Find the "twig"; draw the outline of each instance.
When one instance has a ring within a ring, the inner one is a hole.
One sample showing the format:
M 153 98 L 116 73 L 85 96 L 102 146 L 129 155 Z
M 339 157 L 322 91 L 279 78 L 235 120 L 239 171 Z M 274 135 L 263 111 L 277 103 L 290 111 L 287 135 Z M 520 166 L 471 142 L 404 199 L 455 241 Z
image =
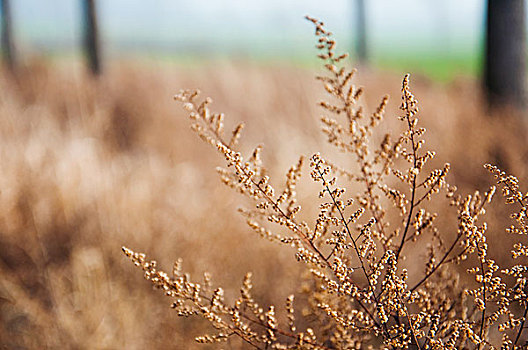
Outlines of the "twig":
M 411 200 L 410 205 L 409 214 L 407 218 L 406 224 L 399 247 L 396 253 L 396 261 L 398 261 L 405 242 L 405 239 L 408 233 L 410 225 L 412 218 L 413 212 L 416 206 L 415 200 L 416 188 L 416 180 L 417 174 L 412 173 L 413 178 L 412 179 Z M 414 128 L 411 123 L 410 116 L 408 114 L 406 118 L 408 125 L 413 154 L 413 170 L 417 169 L 417 147 L 414 138 Z M 405 93 L 404 95 L 407 103 L 407 97 Z M 409 111 L 406 112 L 409 113 Z
M 369 276 L 370 276 L 366 270 L 366 268 L 356 243 L 349 228 L 347 220 L 345 220 L 344 215 L 342 211 L 337 204 L 336 200 L 332 192 L 327 184 L 323 185 L 333 202 L 336 207 L 339 214 L 342 222 L 347 233 L 353 244 L 355 252 L 359 260 L 361 265 L 361 269 L 366 277 L 367 283 L 374 299 L 377 305 L 379 305 L 379 301 L 376 295 L 375 290 L 371 283 Z M 315 168 L 319 176 L 323 182 L 325 182 L 324 177 L 319 168 L 320 161 L 318 162 Z M 382 323 L 384 333 L 388 337 L 389 333 L 386 324 Z

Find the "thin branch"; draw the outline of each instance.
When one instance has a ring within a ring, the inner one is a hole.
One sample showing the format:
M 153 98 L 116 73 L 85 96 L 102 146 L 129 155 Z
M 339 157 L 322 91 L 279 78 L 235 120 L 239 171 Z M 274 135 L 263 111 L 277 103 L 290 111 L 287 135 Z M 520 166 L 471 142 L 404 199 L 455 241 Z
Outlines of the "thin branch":
M 483 258 L 479 257 L 482 271 L 482 284 L 483 294 L 482 299 L 483 297 L 484 308 L 482 312 L 480 329 L 479 334 L 480 339 L 482 340 L 483 338 L 484 327 L 486 310 L 486 287 L 485 274 Z M 484 253 L 479 250 L 479 255 Z M 479 350 L 481 348 L 482 342 L 479 346 Z
M 438 176 L 437 180 L 433 183 L 427 192 L 416 202 L 415 206 L 419 206 L 433 191 L 435 187 L 436 186 L 440 183 L 441 179 L 446 175 L 446 171 L 442 169 L 442 173 Z M 422 184 L 418 186 L 418 187 L 422 186 Z M 424 182 L 425 184 L 425 179 Z
M 419 344 L 413 324 L 409 315 L 409 312 L 407 307 L 403 302 L 398 292 L 397 291 L 397 296 L 399 300 L 399 301 L 405 308 L 405 315 L 409 324 L 410 329 L 413 340 L 416 344 L 419 350 L 421 350 L 421 348 Z
M 404 245 L 407 234 L 409 230 L 412 217 L 414 210 L 416 206 L 415 200 L 416 188 L 416 177 L 418 176 L 412 173 L 412 182 L 411 199 L 409 213 L 404 231 L 402 237 L 401 242 L 395 256 L 397 261 L 398 261 L 400 255 Z M 414 128 L 411 122 L 409 114 L 407 114 L 406 118 L 410 135 L 410 139 L 412 147 L 413 155 L 413 171 L 417 166 L 417 146 L 414 139 Z M 406 101 L 407 103 L 407 96 L 408 95 L 404 94 Z M 406 112 L 409 113 L 409 111 Z
M 452 244 L 448 250 L 444 255 L 438 264 L 432 268 L 430 272 L 426 274 L 423 278 L 410 289 L 410 293 L 414 291 L 422 284 L 432 275 L 436 272 L 436 271 L 446 260 L 449 255 L 453 250 L 458 242 L 462 236 L 462 234 L 459 234 Z
M 368 272 L 367 273 L 366 268 L 356 243 L 349 228 L 347 220 L 345 219 L 342 211 L 337 204 L 336 200 L 332 192 L 327 184 L 324 184 L 325 189 L 330 196 L 341 218 L 341 220 L 347 233 L 353 244 L 355 252 L 359 260 L 361 265 L 361 269 L 365 276 L 371 293 L 376 303 L 376 306 L 380 304 L 375 292 L 375 290 L 371 283 Z M 320 162 L 317 163 L 315 168 L 319 176 L 324 183 L 325 181 L 323 175 L 320 170 L 319 167 Z M 387 327 L 385 323 L 382 323 L 384 333 L 387 337 L 389 335 Z
M 528 307 L 525 307 L 525 310 L 523 315 L 521 324 L 520 325 L 519 330 L 516 336 L 514 344 L 515 345 L 517 344 L 519 340 L 521 335 L 524 328 L 524 324 L 526 320 L 528 313 Z

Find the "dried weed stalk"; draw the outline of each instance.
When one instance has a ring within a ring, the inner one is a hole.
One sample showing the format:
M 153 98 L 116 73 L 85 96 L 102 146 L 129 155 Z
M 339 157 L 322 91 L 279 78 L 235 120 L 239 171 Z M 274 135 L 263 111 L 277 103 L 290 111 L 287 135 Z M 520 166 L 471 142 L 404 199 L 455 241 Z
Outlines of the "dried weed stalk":
M 124 253 L 144 272 L 146 278 L 173 300 L 173 308 L 182 316 L 199 315 L 208 320 L 217 331 L 197 338 L 200 343 L 224 342 L 235 335 L 256 349 L 349 349 L 372 348 L 399 349 L 460 349 L 521 348 L 526 343 L 523 331 L 528 310 L 526 275 L 528 268 L 521 258 L 528 256 L 528 245 L 519 242 L 512 248 L 512 259 L 520 263 L 503 269 L 488 255 L 487 226 L 481 219 L 495 191 L 493 186 L 485 194 L 460 195 L 445 181 L 450 168 L 448 163 L 437 169 L 428 166 L 436 152 L 424 149 L 424 128 L 419 127 L 417 101 L 411 92 L 408 75 L 403 78 L 401 111 L 402 133 L 397 137 L 387 133 L 376 142 L 376 129 L 383 119 L 388 97 L 383 97 L 375 112 L 367 115 L 358 102 L 363 90 L 351 84 L 354 73 L 341 65 L 346 56 L 335 54 L 336 41 L 319 20 L 306 18 L 314 24 L 320 58 L 324 63 L 326 74 L 318 77 L 329 96 L 329 101 L 319 102 L 326 115 L 322 117 L 323 131 L 331 145 L 355 158 L 357 170 L 341 168 L 318 153 L 310 157 L 311 179 L 320 185 L 318 216 L 311 223 L 298 219 L 301 208 L 296 199 L 296 187 L 304 162 L 304 157 L 287 172 L 285 186 L 279 190 L 272 186 L 260 159 L 261 148 L 257 147 L 246 160 L 235 148 L 244 125 L 239 125 L 228 138 L 223 132 L 223 114 L 211 113 L 209 97 L 199 103 L 197 91 L 182 91 L 175 97 L 190 114 L 193 129 L 203 140 L 216 148 L 226 159 L 227 167 L 218 170 L 223 183 L 255 201 L 253 208 L 240 210 L 249 225 L 259 236 L 295 248 L 295 258 L 305 264 L 311 272 L 311 280 L 301 289 L 308 301 L 303 310 L 301 323 L 294 309 L 294 296 L 287 297 L 283 311 L 285 323 L 278 322 L 277 308 L 260 306 L 251 295 L 251 274 L 245 275 L 238 299 L 225 302 L 223 288 L 213 288 L 206 273 L 203 282 L 192 281 L 181 269 L 181 261 L 176 262 L 172 276 L 158 269 L 155 261 L 150 261 L 142 254 L 123 247 Z M 516 204 L 521 208 L 513 217 L 517 222 L 507 231 L 523 237 L 528 233 L 527 212 L 528 195 L 522 193 L 515 178 L 488 164 L 488 169 L 496 176 L 508 203 Z M 439 201 L 451 206 L 458 215 L 441 221 L 431 207 Z M 360 188 L 358 193 L 348 194 L 341 181 L 357 183 L 349 188 Z M 457 265 L 462 264 L 475 282 L 459 283 L 468 279 Z

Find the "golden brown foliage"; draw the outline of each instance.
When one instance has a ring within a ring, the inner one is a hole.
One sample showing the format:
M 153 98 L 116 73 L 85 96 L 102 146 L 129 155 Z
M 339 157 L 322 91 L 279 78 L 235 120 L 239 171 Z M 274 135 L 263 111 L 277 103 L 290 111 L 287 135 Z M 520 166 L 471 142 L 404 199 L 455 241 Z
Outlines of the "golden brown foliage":
M 462 195 L 446 181 L 451 165 L 431 166 L 436 153 L 425 149 L 424 128 L 419 125 L 417 100 L 411 91 L 409 76 L 403 78 L 399 136 L 389 133 L 378 135 L 389 97 L 383 97 L 373 113 L 367 114 L 359 102 L 363 91 L 352 83 L 353 72 L 342 65 L 346 55 L 335 54 L 335 41 L 319 20 L 308 18 L 314 24 L 319 58 L 323 61 L 326 74 L 318 77 L 329 97 L 320 104 L 325 114 L 321 119 L 328 142 L 338 150 L 353 157 L 355 165 L 338 166 L 326 156 L 316 153 L 310 157 L 310 177 L 318 187 L 318 200 L 314 195 L 306 204 L 318 203 L 316 215 L 303 215 L 297 190 L 304 163 L 304 156 L 289 170 L 282 188 L 274 185 L 260 157 L 261 147 L 257 146 L 246 159 L 237 147 L 242 125 L 238 126 L 227 139 L 224 132 L 224 116 L 210 111 L 211 98 L 200 101 L 198 91 L 182 91 L 175 97 L 190 114 L 193 130 L 225 158 L 227 166 L 218 170 L 223 183 L 240 193 L 253 202 L 251 207 L 240 210 L 250 228 L 261 236 L 295 249 L 295 256 L 310 272 L 299 291 L 299 297 L 287 296 L 284 308 L 259 305 L 252 294 L 251 274 L 246 274 L 238 298 L 226 299 L 222 288 L 211 286 L 209 274 L 204 276 L 204 282 L 193 281 L 188 274 L 181 272 L 181 260 L 176 263 L 172 274 L 165 273 L 143 255 L 123 247 L 124 253 L 144 271 L 146 278 L 173 300 L 173 306 L 180 316 L 201 315 L 218 331 L 195 338 L 200 343 L 226 342 L 235 336 L 256 349 L 332 349 L 371 348 L 404 349 L 521 348 L 525 342 L 523 332 L 528 309 L 526 289 L 527 268 L 522 259 L 528 254 L 528 248 L 523 241 L 514 244 L 511 259 L 504 259 L 500 266 L 490 254 L 488 244 L 488 226 L 483 217 L 496 189 L 492 186 L 483 194 Z M 526 216 L 528 196 L 520 191 L 517 179 L 487 164 L 501 186 L 507 202 L 518 205 L 519 209 L 512 217 L 517 221 L 507 231 L 524 239 L 528 230 Z
M 262 119 L 264 114 L 296 109 L 299 103 L 279 96 L 262 97 L 250 106 L 234 107 L 242 88 L 259 86 L 271 91 L 286 89 L 300 97 L 312 94 L 312 90 L 299 88 L 310 79 L 302 71 L 271 69 L 267 70 L 247 65 L 239 67 L 245 74 L 234 75 L 231 65 L 211 68 L 202 67 L 197 71 L 165 66 L 162 71 L 138 65 L 109 68 L 109 73 L 96 82 L 83 75 L 82 67 L 51 66 L 38 63 L 26 68 L 16 80 L 7 75 L 0 75 L 0 133 L 2 176 L 0 235 L 0 343 L 8 348 L 194 348 L 195 330 L 204 327 L 200 321 L 187 320 L 181 322 L 165 312 L 163 300 L 151 302 L 151 288 L 147 285 L 130 288 L 137 279 L 136 271 L 128 270 L 128 262 L 112 252 L 125 241 L 134 246 L 141 246 L 159 256 L 169 256 L 174 253 L 194 263 L 185 270 L 195 272 L 207 269 L 224 285 L 235 285 L 258 254 L 265 260 L 253 268 L 258 286 L 274 276 L 275 282 L 285 287 L 296 282 L 297 269 L 275 273 L 268 268 L 280 265 L 284 259 L 273 250 L 244 236 L 245 226 L 235 220 L 225 220 L 234 204 L 217 185 L 215 174 L 202 174 L 201 167 L 208 166 L 216 158 L 207 155 L 207 146 L 193 145 L 194 135 L 188 131 L 185 113 L 175 115 L 171 92 L 175 86 L 199 85 L 224 97 L 226 111 L 239 110 Z M 273 147 L 286 147 L 270 132 L 259 132 L 261 140 Z M 210 237 L 197 235 L 196 230 L 211 233 L 224 244 L 213 242 Z M 235 239 L 245 250 L 227 250 Z M 274 299 L 272 293 L 258 295 L 268 304 Z M 277 156 L 278 166 L 291 160 Z M 223 262 L 212 267 L 208 259 Z M 249 127 L 245 135 L 256 134 Z

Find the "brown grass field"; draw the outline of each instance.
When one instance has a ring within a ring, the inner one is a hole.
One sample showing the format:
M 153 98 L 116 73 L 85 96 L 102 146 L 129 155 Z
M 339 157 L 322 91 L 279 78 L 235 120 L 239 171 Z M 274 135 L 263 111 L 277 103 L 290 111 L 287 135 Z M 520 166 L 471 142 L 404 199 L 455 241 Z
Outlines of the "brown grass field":
M 301 153 L 309 157 L 318 150 L 323 154 L 332 150 L 319 130 L 321 110 L 316 103 L 324 94 L 312 70 L 284 66 L 266 67 L 246 63 L 217 63 L 185 69 L 172 66 L 154 67 L 131 63 L 113 64 L 97 82 L 78 67 L 36 63 L 22 69 L 15 78 L 5 71 L 0 77 L 0 337 L 1 349 L 178 349 L 211 348 L 194 342 L 194 338 L 211 329 L 208 323 L 198 318 L 180 318 L 169 308 L 170 302 L 150 286 L 120 251 L 122 245 L 147 252 L 167 268 L 181 256 L 185 269 L 198 279 L 205 270 L 211 273 L 214 283 L 225 287 L 227 298 L 235 296 L 246 271 L 253 271 L 255 296 L 262 305 L 279 304 L 301 286 L 304 266 L 296 261 L 291 250 L 256 237 L 236 210 L 245 200 L 220 183 L 214 168 L 224 163 L 220 156 L 191 132 L 186 112 L 172 98 L 181 88 L 197 88 L 214 99 L 213 110 L 225 112 L 228 130 L 241 120 L 247 124 L 239 144 L 248 153 L 257 143 L 264 146 L 263 158 L 271 176 L 280 179 Z M 453 170 L 448 179 L 464 193 L 487 188 L 494 180 L 482 166 L 486 162 L 496 163 L 528 185 L 528 146 L 524 127 L 511 113 L 503 112 L 490 116 L 483 105 L 476 80 L 459 80 L 440 86 L 424 77 L 413 77 L 411 84 L 420 105 L 421 124 L 427 128 L 427 146 L 437 151 L 436 163 L 450 162 Z M 387 92 L 390 97 L 383 129 L 396 129 L 402 77 L 395 73 L 364 69 L 353 79 L 356 84 L 366 87 L 362 103 L 371 112 Z M 503 228 L 509 222 L 501 205 L 487 217 L 490 227 L 491 250 L 501 253 Z M 308 175 L 299 186 L 299 200 L 309 202 L 312 191 Z M 240 340 L 232 340 L 224 348 L 247 348 Z M 338 156 L 347 165 L 346 155 Z

